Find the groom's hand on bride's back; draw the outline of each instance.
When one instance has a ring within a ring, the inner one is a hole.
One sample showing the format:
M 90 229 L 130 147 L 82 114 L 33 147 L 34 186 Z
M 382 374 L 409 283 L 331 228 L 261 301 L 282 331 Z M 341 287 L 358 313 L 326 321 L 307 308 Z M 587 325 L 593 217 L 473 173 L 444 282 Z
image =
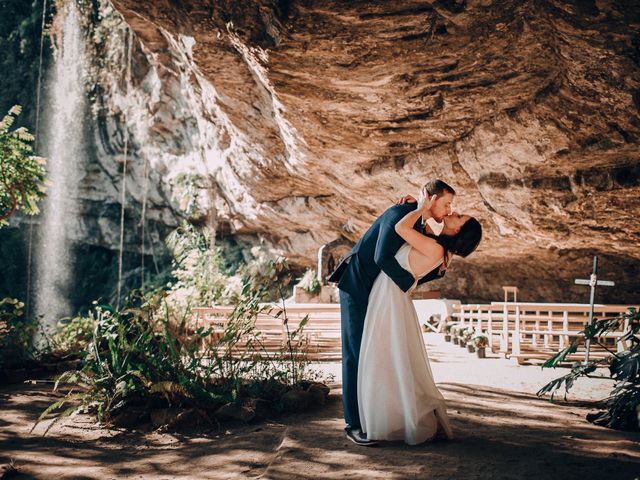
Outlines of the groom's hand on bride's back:
M 397 200 L 396 205 L 399 205 L 407 203 L 416 203 L 417 201 L 417 199 L 411 195 L 405 195 L 407 196 L 401 198 Z

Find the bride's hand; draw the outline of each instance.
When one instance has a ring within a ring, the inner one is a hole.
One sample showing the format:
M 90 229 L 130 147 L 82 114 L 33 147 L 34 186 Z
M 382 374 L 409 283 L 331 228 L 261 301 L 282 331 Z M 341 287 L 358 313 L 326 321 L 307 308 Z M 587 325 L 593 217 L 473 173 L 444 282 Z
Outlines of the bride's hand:
M 437 194 L 430 197 L 426 189 L 422 189 L 419 196 L 417 209 L 422 215 L 426 217 L 431 215 L 430 211 L 437 198 Z
M 417 201 L 416 198 L 411 195 L 406 195 L 398 200 L 396 203 L 396 205 L 408 203 L 414 203 Z

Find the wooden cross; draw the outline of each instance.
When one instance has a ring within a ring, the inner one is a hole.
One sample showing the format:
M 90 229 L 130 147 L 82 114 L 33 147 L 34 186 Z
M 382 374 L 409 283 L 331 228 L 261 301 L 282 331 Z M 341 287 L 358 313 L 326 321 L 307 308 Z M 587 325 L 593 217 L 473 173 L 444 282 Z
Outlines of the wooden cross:
M 593 256 L 593 270 L 589 280 L 581 279 L 575 279 L 575 284 L 582 285 L 586 285 L 590 286 L 590 299 L 589 322 L 590 327 L 593 322 L 593 315 L 595 296 L 596 286 L 614 286 L 615 284 L 613 281 L 597 280 L 598 260 L 598 256 Z M 586 351 L 585 364 L 587 364 L 589 360 L 590 350 L 590 340 L 588 339 L 586 343 Z

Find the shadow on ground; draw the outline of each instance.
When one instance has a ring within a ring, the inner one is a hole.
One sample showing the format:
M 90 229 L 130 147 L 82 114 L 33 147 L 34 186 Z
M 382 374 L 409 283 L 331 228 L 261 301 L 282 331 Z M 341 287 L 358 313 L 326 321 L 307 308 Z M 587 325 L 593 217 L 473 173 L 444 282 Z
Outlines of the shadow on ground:
M 591 425 L 583 418 L 589 410 L 582 402 L 552 404 L 533 395 L 469 385 L 440 384 L 446 398 L 456 438 L 413 447 L 398 443 L 389 443 L 377 448 L 363 448 L 348 442 L 343 434 L 341 398 L 334 390 L 326 407 L 317 411 L 270 420 L 250 425 L 235 424 L 190 434 L 163 434 L 155 432 L 131 432 L 100 429 L 88 415 L 66 420 L 43 437 L 44 426 L 38 426 L 33 435 L 28 433 L 36 417 L 52 400 L 50 387 L 21 385 L 1 388 L 0 465 L 15 460 L 20 475 L 12 478 L 145 478 L 256 478 L 283 479 L 354 478 L 512 479 L 544 478 L 583 479 L 617 478 L 633 480 L 640 472 L 640 434 L 614 431 Z

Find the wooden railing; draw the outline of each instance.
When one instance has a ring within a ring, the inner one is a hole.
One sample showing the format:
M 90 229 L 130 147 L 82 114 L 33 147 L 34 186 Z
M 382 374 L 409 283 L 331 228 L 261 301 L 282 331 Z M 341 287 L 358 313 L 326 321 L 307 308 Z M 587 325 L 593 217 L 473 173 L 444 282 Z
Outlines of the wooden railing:
M 518 363 L 529 363 L 533 361 L 545 360 L 568 345 L 588 323 L 589 306 L 583 304 L 493 302 L 489 304 L 459 304 L 452 316 L 464 325 L 486 333 L 488 337 L 490 351 L 518 359 Z M 309 315 L 309 320 L 302 332 L 308 344 L 306 353 L 309 360 L 341 360 L 341 328 L 339 304 L 287 304 L 286 311 L 290 331 L 294 331 L 305 316 Z M 273 318 L 282 307 L 273 304 L 271 313 L 258 315 L 255 325 L 259 340 L 267 355 L 277 356 L 287 340 L 287 332 L 283 324 L 282 313 L 279 318 Z M 195 327 L 202 326 L 211 327 L 213 341 L 225 331 L 232 307 L 217 306 L 196 308 L 197 319 Z M 628 311 L 629 305 L 595 305 L 594 318 L 612 317 Z M 628 347 L 622 342 L 618 342 L 628 325 L 624 325 L 617 331 L 603 335 L 607 348 L 620 350 Z M 601 358 L 608 354 L 607 349 L 592 344 L 590 358 Z M 579 351 L 566 358 L 570 362 L 584 360 L 585 351 Z
M 502 353 L 506 356 L 516 358 L 519 363 L 526 363 L 532 360 L 544 360 L 568 345 L 588 323 L 589 305 L 579 304 L 508 302 L 493 302 L 489 304 L 462 304 L 453 315 L 460 323 L 486 333 L 491 351 L 495 353 Z M 594 318 L 598 319 L 616 316 L 627 311 L 632 306 L 626 305 L 594 305 Z M 627 325 L 622 325 L 619 331 L 606 333 L 602 337 L 607 348 L 619 350 L 627 348 L 626 343 L 617 341 L 624 335 Z M 589 358 L 601 358 L 608 354 L 607 349 L 593 344 Z M 584 359 L 585 351 L 580 351 L 568 356 L 567 361 L 579 361 Z

